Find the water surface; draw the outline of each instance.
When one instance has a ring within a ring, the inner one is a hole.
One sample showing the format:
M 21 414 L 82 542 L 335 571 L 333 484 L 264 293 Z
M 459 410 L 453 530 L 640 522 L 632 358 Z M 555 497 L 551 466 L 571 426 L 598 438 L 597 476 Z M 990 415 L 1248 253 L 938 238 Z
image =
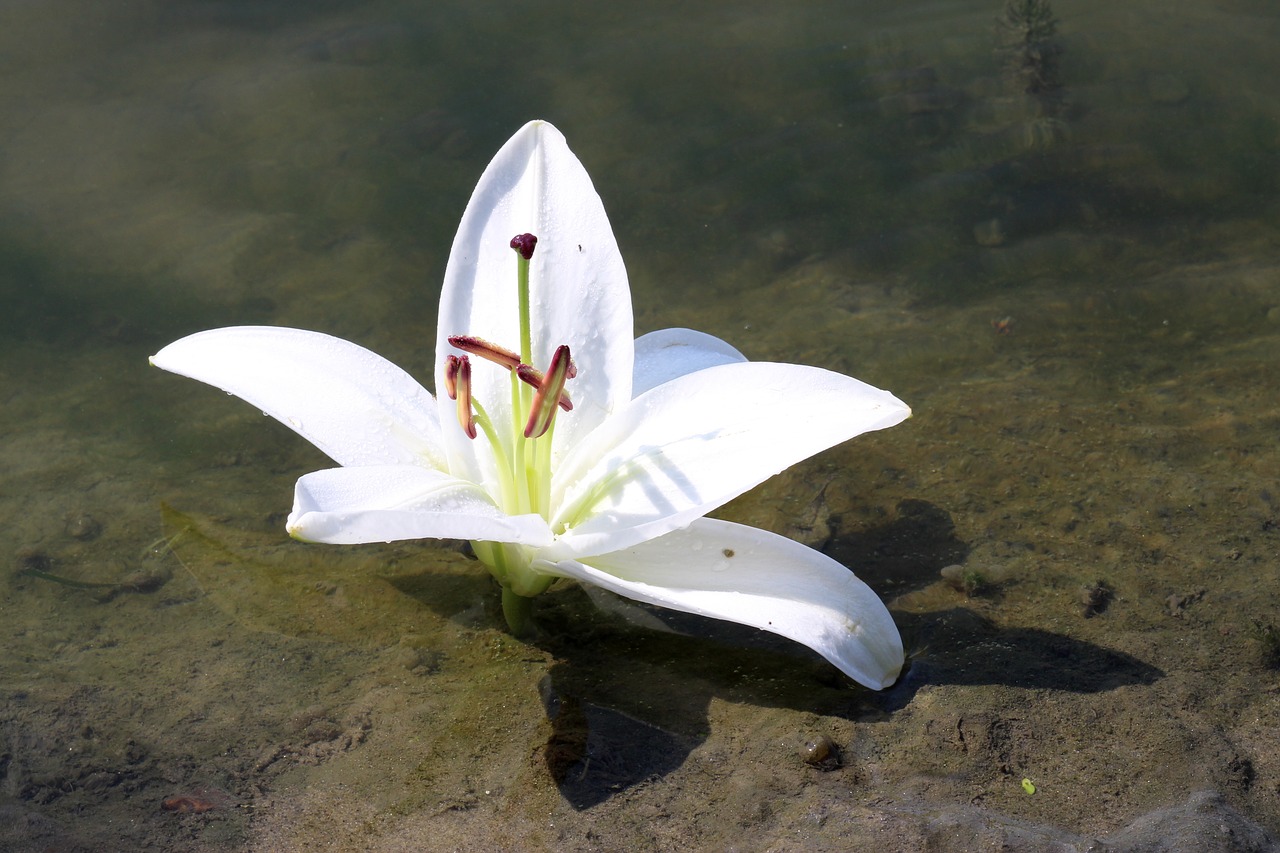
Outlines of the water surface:
M 0 14 L 0 493 L 9 566 L 0 594 L 0 845 L 13 850 L 184 849 L 540 849 L 971 849 L 994 838 L 1016 850 L 1114 844 L 1230 826 L 1237 849 L 1280 829 L 1277 676 L 1280 266 L 1277 262 L 1280 14 L 1264 2 L 1058 3 L 1038 21 L 991 2 L 767 4 L 593 4 L 126 2 L 10 3 Z M 905 680 L 882 695 L 860 690 L 799 647 L 727 626 L 676 619 L 677 634 L 638 629 L 566 585 L 539 599 L 540 641 L 525 645 L 505 634 L 490 580 L 452 544 L 320 549 L 290 541 L 282 528 L 295 478 L 327 461 L 290 432 L 226 395 L 147 367 L 146 356 L 184 333 L 236 322 L 321 329 L 362 343 L 428 380 L 439 284 L 456 223 L 482 167 L 516 127 L 537 116 L 563 129 L 602 194 L 630 272 L 638 332 L 680 324 L 722 335 L 751 357 L 825 365 L 890 389 L 914 407 L 910 422 L 818 455 L 718 513 L 794 536 L 842 560 L 883 594 L 915 655 Z M 806 745 L 827 736 L 840 750 L 837 770 L 806 764 Z

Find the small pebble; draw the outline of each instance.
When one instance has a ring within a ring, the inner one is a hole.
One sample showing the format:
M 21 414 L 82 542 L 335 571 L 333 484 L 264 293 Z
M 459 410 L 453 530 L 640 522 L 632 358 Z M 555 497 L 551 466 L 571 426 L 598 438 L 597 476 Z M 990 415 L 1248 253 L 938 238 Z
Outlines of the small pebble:
M 88 513 L 79 513 L 68 519 L 65 530 L 70 537 L 83 541 L 89 541 L 97 538 L 102 533 L 102 525 Z
M 1081 615 L 1085 618 L 1091 618 L 1105 611 L 1114 593 L 1105 581 L 1100 581 L 1082 586 L 1079 591 L 1078 600 L 1081 606 Z
M 158 590 L 172 578 L 172 569 L 166 565 L 140 568 L 122 576 L 119 585 L 122 591 L 142 593 L 149 593 Z
M 839 748 L 831 738 L 824 734 L 806 742 L 802 753 L 805 763 L 818 769 L 826 771 L 837 769 L 841 764 Z

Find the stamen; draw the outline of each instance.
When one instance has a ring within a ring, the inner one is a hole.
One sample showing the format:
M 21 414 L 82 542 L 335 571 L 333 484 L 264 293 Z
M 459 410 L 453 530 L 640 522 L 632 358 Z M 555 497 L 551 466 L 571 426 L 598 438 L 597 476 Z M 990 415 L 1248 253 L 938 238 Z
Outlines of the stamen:
M 526 372 L 531 376 L 536 378 L 531 381 L 529 378 L 524 380 L 535 387 L 541 383 L 542 373 L 528 365 L 524 365 Z M 577 373 L 576 363 L 570 360 L 566 377 L 568 379 L 572 379 L 576 377 Z
M 475 336 L 465 335 L 455 335 L 448 338 L 450 345 L 469 353 L 473 354 L 511 370 L 515 369 L 521 362 L 520 357 L 515 353 L 505 348 Z
M 571 360 L 568 346 L 560 345 L 554 354 L 548 371 L 534 398 L 529 418 L 524 431 L 525 438 L 539 438 L 546 433 L 554 419 L 567 376 Z
M 536 389 L 540 389 L 544 381 L 544 374 L 531 366 L 521 363 L 516 369 L 516 374 L 522 381 Z M 561 409 L 565 411 L 572 411 L 573 405 L 568 392 L 562 391 L 558 402 Z M 566 379 L 572 378 L 572 373 L 566 373 Z M 572 362 L 569 368 L 572 372 Z
M 478 436 L 471 404 L 471 368 L 468 356 L 463 356 L 458 359 L 457 373 L 454 384 L 456 392 L 457 412 L 460 424 L 470 439 L 474 439 Z
M 513 237 L 510 243 L 510 247 L 518 252 L 525 261 L 531 260 L 537 241 L 537 237 L 533 234 L 525 233 Z
M 446 367 L 444 379 L 447 396 L 452 400 L 456 400 L 457 396 L 457 378 L 461 361 L 457 356 L 451 354 L 446 357 Z

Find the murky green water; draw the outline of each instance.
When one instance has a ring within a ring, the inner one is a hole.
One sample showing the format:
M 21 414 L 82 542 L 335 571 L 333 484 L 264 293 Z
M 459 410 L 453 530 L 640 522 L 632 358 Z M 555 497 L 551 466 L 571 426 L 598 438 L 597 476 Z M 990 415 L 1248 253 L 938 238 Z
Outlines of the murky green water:
M 0 846 L 10 850 L 847 849 L 1081 849 L 1100 838 L 1122 850 L 1159 836 L 1197 849 L 1260 850 L 1280 831 L 1276 635 L 1280 620 L 1280 380 L 1278 12 L 1266 2 L 1054 3 L 1052 20 L 1013 16 L 999 3 L 624 4 L 49 2 L 0 8 L 0 497 L 7 568 L 0 593 Z M 354 339 L 428 378 L 440 279 L 458 218 L 486 161 L 521 123 L 537 116 L 563 129 L 603 196 L 631 275 L 638 332 L 680 324 L 722 335 L 753 358 L 822 364 L 894 391 L 916 410 L 908 423 L 825 452 L 719 513 L 794 536 L 844 561 L 883 595 L 917 654 L 903 683 L 880 695 L 859 690 L 801 648 L 722 625 L 678 620 L 679 635 L 646 631 L 596 609 L 571 585 L 539 599 L 540 641 L 526 646 L 505 634 L 490 580 L 454 546 L 308 548 L 283 533 L 293 481 L 325 458 L 236 399 L 147 367 L 146 356 L 188 331 L 247 321 L 305 327 Z M 839 749 L 838 769 L 810 766 L 805 745 L 828 737 Z

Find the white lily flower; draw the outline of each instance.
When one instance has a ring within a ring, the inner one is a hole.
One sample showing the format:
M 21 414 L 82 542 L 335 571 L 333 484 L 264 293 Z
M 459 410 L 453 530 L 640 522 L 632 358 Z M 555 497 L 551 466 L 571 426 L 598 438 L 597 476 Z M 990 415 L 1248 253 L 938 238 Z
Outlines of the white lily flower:
M 466 538 L 502 586 L 504 611 L 514 631 L 525 627 L 531 599 L 559 577 L 574 578 L 640 601 L 754 626 L 805 643 L 861 684 L 879 690 L 896 680 L 904 660 L 900 637 L 883 602 L 844 566 L 783 536 L 703 516 L 783 469 L 860 433 L 895 425 L 911 412 L 893 395 L 841 374 L 809 366 L 749 362 L 735 348 L 714 337 L 682 328 L 653 332 L 633 341 L 631 302 L 625 269 L 601 201 L 583 167 L 554 126 L 535 120 L 518 131 L 487 167 L 466 209 L 449 258 L 439 312 L 436 364 L 437 399 L 402 369 L 360 346 L 324 334 L 277 327 L 235 327 L 202 332 L 168 345 L 150 360 L 158 367 L 212 384 L 246 400 L 308 439 L 341 466 L 301 476 L 287 528 L 298 539 L 329 543 L 360 543 L 425 538 Z

